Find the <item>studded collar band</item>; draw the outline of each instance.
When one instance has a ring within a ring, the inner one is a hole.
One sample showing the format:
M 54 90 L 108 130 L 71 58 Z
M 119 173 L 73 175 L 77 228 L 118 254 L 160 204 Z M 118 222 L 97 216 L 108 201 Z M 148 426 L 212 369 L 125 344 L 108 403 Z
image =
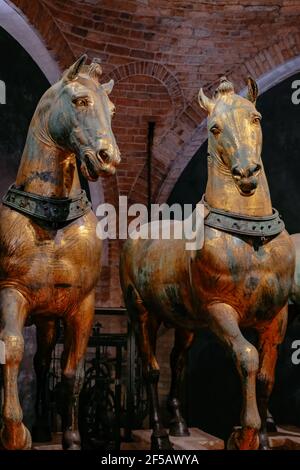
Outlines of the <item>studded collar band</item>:
M 2 200 L 3 204 L 15 210 L 31 217 L 55 226 L 63 225 L 69 222 L 80 218 L 91 210 L 91 204 L 88 199 L 84 190 L 82 190 L 78 196 L 74 198 L 50 198 L 23 191 L 12 185 Z
M 202 202 L 209 211 L 209 215 L 205 218 L 204 223 L 207 226 L 218 229 L 223 231 L 247 236 L 265 238 L 275 236 L 282 232 L 286 227 L 277 210 L 273 208 L 273 212 L 271 216 L 254 217 L 221 210 L 210 207 L 205 200 L 205 194 L 202 199 Z

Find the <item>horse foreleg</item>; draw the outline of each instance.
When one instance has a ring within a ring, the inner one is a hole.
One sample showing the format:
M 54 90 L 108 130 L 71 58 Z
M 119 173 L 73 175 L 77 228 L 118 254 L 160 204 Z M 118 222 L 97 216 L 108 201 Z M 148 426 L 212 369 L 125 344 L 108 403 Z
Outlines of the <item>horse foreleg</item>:
M 94 292 L 86 298 L 77 311 L 65 319 L 65 338 L 64 351 L 62 357 L 62 392 L 63 396 L 62 411 L 62 421 L 63 435 L 62 444 L 64 449 L 71 450 L 79 450 L 81 447 L 81 441 L 78 426 L 78 419 L 79 397 L 84 379 L 84 358 L 94 318 Z
M 170 435 L 175 436 L 188 436 L 189 432 L 184 419 L 181 413 L 180 404 L 180 396 L 183 374 L 186 363 L 186 358 L 187 352 L 192 343 L 194 337 L 194 333 L 186 330 L 176 329 L 175 332 L 175 341 L 173 349 L 171 353 L 170 361 L 171 369 L 171 385 L 168 400 L 168 407 L 172 415 L 170 426 Z
M 257 377 L 257 402 L 262 424 L 259 437 L 260 437 L 260 449 L 265 450 L 269 449 L 267 434 L 267 428 L 268 406 L 269 398 L 273 388 L 274 383 L 275 369 L 278 353 L 278 346 L 283 341 L 286 329 L 287 322 L 288 306 L 286 305 L 267 327 L 262 330 L 258 330 L 258 349 L 260 362 Z
M 158 363 L 155 354 L 157 333 L 160 323 L 156 317 L 148 312 L 144 306 L 142 300 L 137 297 L 135 300 L 135 310 L 134 319 L 136 326 L 137 341 L 142 362 L 143 374 L 147 387 L 148 399 L 150 406 L 150 425 L 153 431 L 151 438 L 151 450 L 167 450 L 172 448 L 167 432 L 163 425 L 160 412 L 158 392 L 158 386 L 160 371 Z
M 35 441 L 40 442 L 46 442 L 51 440 L 51 432 L 49 420 L 49 388 L 48 377 L 52 356 L 52 352 L 55 346 L 57 334 L 57 320 L 53 319 L 50 320 L 45 318 L 37 317 L 35 321 L 37 332 L 36 330 L 37 342 L 37 350 L 34 359 L 34 369 L 35 369 L 37 385 L 36 390 L 36 401 L 35 406 L 36 416 L 35 423 L 32 430 L 32 436 Z
M 11 288 L 5 288 L 0 291 L 0 306 L 1 328 L 0 339 L 5 343 L 5 363 L 3 367 L 4 389 L 3 424 L 1 431 L 1 438 L 2 444 L 6 449 L 15 450 L 29 449 L 31 446 L 31 437 L 29 432 L 22 422 L 23 415 L 19 400 L 17 382 L 20 363 L 22 359 L 24 351 L 24 341 L 22 333 L 23 328 L 28 311 L 28 303 L 21 293 Z
M 256 398 L 256 379 L 259 363 L 258 353 L 255 347 L 244 338 L 238 326 L 238 314 L 232 307 L 226 304 L 216 303 L 208 307 L 209 319 L 209 325 L 211 329 L 219 338 L 232 352 L 241 380 L 243 395 L 243 406 L 241 414 L 241 429 L 236 430 L 232 433 L 228 442 L 228 448 L 246 450 L 257 449 L 259 446 L 259 439 L 258 434 L 261 426 L 261 422 L 257 407 Z

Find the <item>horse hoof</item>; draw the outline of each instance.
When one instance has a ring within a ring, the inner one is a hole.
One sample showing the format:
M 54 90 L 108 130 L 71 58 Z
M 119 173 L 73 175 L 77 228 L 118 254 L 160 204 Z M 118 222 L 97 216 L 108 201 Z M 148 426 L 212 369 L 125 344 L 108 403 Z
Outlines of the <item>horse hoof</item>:
M 170 450 L 174 449 L 171 443 L 167 434 L 159 436 L 158 436 L 152 434 L 151 439 L 151 451 Z
M 78 431 L 74 431 L 68 430 L 63 433 L 62 446 L 64 450 L 81 450 L 81 440 Z
M 26 434 L 25 440 L 23 448 L 23 450 L 30 450 L 32 447 L 32 440 L 31 435 L 28 429 L 24 426 L 25 430 L 25 434 Z
M 170 424 L 169 435 L 176 437 L 179 437 L 190 436 L 190 433 L 184 421 L 178 421 L 180 422 L 175 422 Z
M 268 444 L 266 445 L 261 445 L 259 446 L 259 450 L 266 451 L 272 450 L 271 449 Z
M 16 429 L 12 428 L 10 431 L 4 426 L 1 431 L 0 436 L 0 440 L 4 449 L 11 450 L 30 450 L 32 446 L 32 442 L 31 435 L 28 429 L 27 429 L 22 422 Z
M 228 440 L 227 445 L 227 450 L 257 450 L 259 447 L 259 438 L 257 430 L 250 428 L 241 428 L 232 432 Z
M 259 436 L 259 450 L 270 450 L 270 448 L 268 438 L 266 433 L 260 433 Z

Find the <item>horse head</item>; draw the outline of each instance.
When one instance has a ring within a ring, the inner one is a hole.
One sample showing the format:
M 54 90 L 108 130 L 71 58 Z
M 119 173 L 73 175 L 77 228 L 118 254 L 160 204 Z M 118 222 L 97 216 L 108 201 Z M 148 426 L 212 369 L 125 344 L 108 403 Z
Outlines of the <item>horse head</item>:
M 242 196 L 250 196 L 254 194 L 258 185 L 258 177 L 262 168 L 261 156 L 262 144 L 262 135 L 260 123 L 261 115 L 256 109 L 255 105 L 258 92 L 257 84 L 252 78 L 248 77 L 248 96 L 245 98 L 235 94 L 233 85 L 225 77 L 221 77 L 219 85 L 215 92 L 213 98 L 208 98 L 201 88 L 199 92 L 199 105 L 208 112 L 208 129 L 209 133 L 208 144 L 209 164 L 216 164 L 222 173 L 230 173 L 238 190 Z
M 114 85 L 113 80 L 101 85 L 99 79 L 102 72 L 100 65 L 96 63 L 85 65 L 87 56 L 83 55 L 65 72 L 61 80 L 48 91 L 48 117 L 47 130 L 51 138 L 58 146 L 74 153 L 81 160 L 81 171 L 88 180 L 95 181 L 102 174 L 114 174 L 116 167 L 120 162 L 120 152 L 111 128 L 111 120 L 116 108 L 108 97 Z

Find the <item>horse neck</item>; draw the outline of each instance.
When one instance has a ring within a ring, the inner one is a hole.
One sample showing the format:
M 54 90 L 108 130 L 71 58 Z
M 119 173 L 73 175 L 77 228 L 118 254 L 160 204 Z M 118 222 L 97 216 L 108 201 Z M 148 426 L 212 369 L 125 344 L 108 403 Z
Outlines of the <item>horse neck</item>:
M 219 165 L 215 163 L 211 163 L 208 167 L 208 178 L 206 190 L 206 200 L 209 205 L 214 208 L 237 213 L 249 216 L 263 216 L 272 214 L 272 207 L 268 184 L 263 167 L 258 177 L 258 185 L 255 193 L 251 196 L 247 197 L 240 194 L 235 184 L 230 172 L 224 169 Z
M 16 186 L 24 191 L 47 197 L 54 197 L 59 198 L 76 196 L 81 190 L 77 168 L 75 155 L 61 148 L 59 148 L 47 133 L 46 128 L 42 123 L 37 123 L 37 119 L 34 117 L 29 129 L 16 180 Z

